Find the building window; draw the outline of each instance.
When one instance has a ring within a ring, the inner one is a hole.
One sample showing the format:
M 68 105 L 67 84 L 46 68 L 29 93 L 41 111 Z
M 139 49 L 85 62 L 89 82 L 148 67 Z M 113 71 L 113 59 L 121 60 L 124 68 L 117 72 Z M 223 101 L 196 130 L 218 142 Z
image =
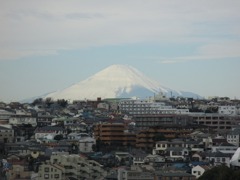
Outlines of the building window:
M 54 178 L 58 179 L 56 178 L 59 178 L 59 174 L 55 174 L 54 177 Z
M 47 166 L 45 169 L 45 172 L 49 172 L 49 168 Z
M 49 174 L 45 174 L 44 177 L 45 179 L 49 179 Z

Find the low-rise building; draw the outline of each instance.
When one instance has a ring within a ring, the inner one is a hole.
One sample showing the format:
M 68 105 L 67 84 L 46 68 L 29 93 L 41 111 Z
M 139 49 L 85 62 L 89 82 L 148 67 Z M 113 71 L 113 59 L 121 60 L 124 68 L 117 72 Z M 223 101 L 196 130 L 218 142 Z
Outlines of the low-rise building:
M 94 138 L 90 137 L 84 137 L 82 138 L 78 141 L 79 145 L 79 151 L 85 153 L 93 152 L 93 148 L 92 150 L 93 145 L 97 144 L 96 143 L 96 140 Z
M 66 136 L 67 132 L 68 131 L 63 128 L 59 126 L 46 126 L 44 127 L 37 127 L 35 131 L 35 138 L 36 140 L 39 139 L 43 138 L 49 135 L 54 135 L 52 136 L 63 134 L 61 135 Z
M 204 172 L 211 169 L 209 166 L 203 165 L 198 165 L 192 168 L 192 175 L 193 175 L 197 178 L 198 178 L 202 175 L 203 175 Z

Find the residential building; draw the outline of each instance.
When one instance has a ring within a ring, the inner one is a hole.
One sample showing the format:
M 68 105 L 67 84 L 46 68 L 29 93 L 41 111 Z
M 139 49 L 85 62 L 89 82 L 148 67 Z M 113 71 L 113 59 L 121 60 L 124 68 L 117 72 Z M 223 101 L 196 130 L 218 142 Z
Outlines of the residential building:
M 131 166 L 131 168 L 119 168 L 118 171 L 118 180 L 154 180 L 154 173 L 150 171 L 145 170 L 147 169 L 142 168 L 139 166 Z
M 102 123 L 104 124 L 99 124 L 95 125 L 94 130 L 94 135 L 96 140 L 100 140 L 105 143 L 111 144 L 112 143 L 116 143 L 120 145 L 135 145 L 136 141 L 136 134 L 126 131 L 126 128 L 124 124 L 122 123 Z
M 163 172 L 159 171 L 161 172 L 157 172 L 155 176 L 155 180 L 171 180 L 169 179 L 176 180 L 196 180 L 196 177 L 194 175 L 183 172 Z
M 222 143 L 218 145 L 212 146 L 212 152 L 216 152 L 218 151 L 222 153 L 229 154 L 234 154 L 234 153 L 237 149 L 238 147 L 232 144 L 225 142 L 226 143 Z
M 2 109 L 0 109 L 0 124 L 8 124 L 9 122 L 10 117 L 14 115 L 15 113 Z
M 193 130 L 192 127 L 185 127 L 177 126 L 171 125 L 173 126 L 167 125 L 169 126 L 161 126 L 151 127 L 151 128 L 139 131 L 136 136 L 136 147 L 144 149 L 152 149 L 155 145 L 156 142 L 159 141 L 158 138 L 170 139 L 179 138 L 187 138 Z
M 37 117 L 37 126 L 40 127 L 46 126 L 50 126 L 52 122 L 52 119 L 55 117 L 49 114 L 43 114 L 39 113 Z
M 209 166 L 205 165 L 198 165 L 192 168 L 192 175 L 193 175 L 197 178 L 198 178 L 202 175 L 203 175 L 204 172 L 211 169 Z
M 233 128 L 234 126 L 238 125 L 239 121 L 239 118 L 236 116 L 231 116 L 223 114 L 213 113 L 191 113 L 190 115 L 193 119 L 198 125 L 204 125 L 208 127 L 213 129 L 214 131 L 218 131 L 229 130 Z
M 133 119 L 134 119 L 136 124 L 136 128 L 142 129 L 146 129 L 150 127 L 159 126 L 172 126 L 170 125 L 179 126 L 183 126 L 181 127 L 187 126 L 187 125 L 192 123 L 191 117 L 187 116 L 189 115 L 175 114 L 140 114 L 138 115 L 134 115 Z
M 32 116 L 30 115 L 32 114 L 18 113 L 20 114 L 16 114 L 10 117 L 9 120 L 9 124 L 14 125 L 20 125 L 24 124 L 26 125 L 28 124 L 34 126 L 32 127 L 36 127 L 37 125 L 37 118 Z
M 106 176 L 106 172 L 102 169 L 101 165 L 95 161 L 91 160 L 87 160 L 87 158 L 83 157 L 84 156 L 74 154 L 70 155 L 67 153 L 56 153 L 51 155 L 50 161 L 46 161 L 45 164 L 40 165 L 38 175 L 39 173 L 39 180 L 45 180 L 47 176 L 50 179 L 64 179 L 72 177 L 72 178 L 79 179 L 100 179 Z
M 35 139 L 40 139 L 45 137 L 46 136 L 51 135 L 53 136 L 63 134 L 61 135 L 66 136 L 67 132 L 65 129 L 59 126 L 46 126 L 44 127 L 37 127 L 35 131 Z
M 2 125 L 1 127 L 0 125 L 0 142 L 8 143 L 9 142 L 13 142 L 14 140 L 14 130 L 10 127 L 12 126 L 6 125 L 7 126 Z
M 79 151 L 85 153 L 93 152 L 93 148 L 92 150 L 93 145 L 97 144 L 96 143 L 96 140 L 94 138 L 90 137 L 83 137 L 78 141 L 79 145 Z
M 236 106 L 218 106 L 218 113 L 220 114 L 229 115 L 233 115 L 231 116 L 237 115 L 238 112 Z
M 165 150 L 165 155 L 167 158 L 168 159 L 172 161 L 185 160 L 188 158 L 189 154 L 189 150 L 187 148 L 177 147 L 170 147 Z
M 227 142 L 234 145 L 238 147 L 240 146 L 240 128 L 238 127 L 233 129 L 227 134 Z
M 232 156 L 231 154 L 226 154 L 218 151 L 216 152 L 207 152 L 205 153 L 206 161 L 210 162 L 213 166 L 224 165 L 228 166 L 229 168 L 230 166 L 230 160 Z

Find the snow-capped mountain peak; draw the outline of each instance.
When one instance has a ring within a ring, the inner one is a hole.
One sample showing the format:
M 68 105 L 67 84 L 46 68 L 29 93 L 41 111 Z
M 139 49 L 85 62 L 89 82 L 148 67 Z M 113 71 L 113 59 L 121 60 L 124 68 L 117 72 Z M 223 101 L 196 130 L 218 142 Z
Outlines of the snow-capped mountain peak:
M 168 96 L 172 95 L 177 96 L 182 96 L 182 92 L 177 91 L 172 89 L 161 86 L 161 84 L 156 81 L 152 80 L 136 69 L 128 65 L 112 65 L 108 67 L 90 77 L 85 80 L 80 82 L 60 91 L 49 94 L 46 96 L 55 99 L 66 99 L 71 101 L 74 100 L 80 100 L 89 99 L 96 100 L 98 97 L 105 98 L 128 97 L 136 96 L 142 98 L 152 96 L 156 93 L 162 92 Z

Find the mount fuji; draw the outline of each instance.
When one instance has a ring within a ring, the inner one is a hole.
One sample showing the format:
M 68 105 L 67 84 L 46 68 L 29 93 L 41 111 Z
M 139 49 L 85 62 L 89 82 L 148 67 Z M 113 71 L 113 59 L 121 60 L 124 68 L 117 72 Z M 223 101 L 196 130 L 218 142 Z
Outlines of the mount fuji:
M 165 95 L 169 97 L 173 96 L 190 97 L 196 98 L 201 96 L 191 92 L 179 91 L 171 89 L 167 87 L 162 86 L 159 82 L 153 80 L 147 77 L 142 73 L 136 69 L 130 66 L 126 65 L 112 65 L 99 72 L 83 81 L 82 81 L 62 90 L 58 91 L 49 94 L 44 98 L 50 97 L 53 99 L 64 99 L 72 101 L 75 100 L 85 100 L 83 99 L 95 100 L 99 97 L 103 98 L 126 98 L 135 97 L 144 98 L 152 96 L 156 93 L 162 92 Z

